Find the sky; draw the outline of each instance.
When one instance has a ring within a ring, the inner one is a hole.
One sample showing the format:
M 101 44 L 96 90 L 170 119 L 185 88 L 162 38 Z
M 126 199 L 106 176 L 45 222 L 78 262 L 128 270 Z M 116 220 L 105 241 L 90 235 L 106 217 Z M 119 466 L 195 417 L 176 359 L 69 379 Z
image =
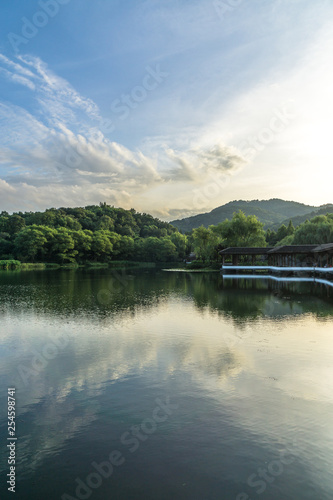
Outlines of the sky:
M 52 207 L 85 206 L 104 202 L 115 206 L 149 213 L 164 220 L 171 220 L 205 212 L 233 200 L 280 198 L 317 206 L 332 202 L 333 154 L 331 135 L 333 128 L 333 68 L 333 1 L 327 0 L 93 0 L 3 0 L 0 9 L 0 209 L 10 212 L 43 210 Z

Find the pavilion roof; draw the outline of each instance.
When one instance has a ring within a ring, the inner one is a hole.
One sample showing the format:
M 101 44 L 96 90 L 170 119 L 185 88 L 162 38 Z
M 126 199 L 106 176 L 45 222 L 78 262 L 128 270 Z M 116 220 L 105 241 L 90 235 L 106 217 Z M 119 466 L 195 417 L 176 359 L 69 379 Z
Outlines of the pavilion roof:
M 315 252 L 333 251 L 333 243 L 329 243 L 331 244 L 319 245 L 319 246 L 315 244 L 311 245 L 284 245 L 276 247 L 229 247 L 218 252 L 222 255 L 254 255 L 277 254 L 307 254 Z
M 276 247 L 229 247 L 218 252 L 222 255 L 255 255 L 278 254 L 307 254 L 316 253 L 333 252 L 333 243 L 327 243 L 329 244 L 315 245 L 317 244 L 307 245 L 283 245 Z
M 318 245 L 281 245 L 283 246 L 279 246 L 272 249 L 267 253 L 272 254 L 293 254 L 308 253 L 312 253 L 317 246 L 318 248 Z
M 260 255 L 267 254 L 269 250 L 273 249 L 273 247 L 229 247 L 219 252 L 222 255 L 231 255 L 229 254 L 238 255 Z
M 326 243 L 328 244 L 323 244 L 316 247 L 313 251 L 316 253 L 322 252 L 333 251 L 333 243 Z

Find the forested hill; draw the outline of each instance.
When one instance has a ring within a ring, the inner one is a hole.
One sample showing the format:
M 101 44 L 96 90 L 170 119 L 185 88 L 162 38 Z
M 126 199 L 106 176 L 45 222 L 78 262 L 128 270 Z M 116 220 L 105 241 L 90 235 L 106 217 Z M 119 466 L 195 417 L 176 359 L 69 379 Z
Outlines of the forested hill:
M 226 219 L 232 219 L 233 213 L 242 210 L 245 215 L 255 215 L 264 225 L 265 229 L 272 228 L 288 221 L 292 218 L 306 216 L 311 212 L 315 212 L 321 208 L 292 201 L 287 201 L 279 199 L 272 199 L 268 200 L 259 200 L 245 201 L 243 200 L 233 201 L 214 209 L 210 212 L 178 220 L 171 221 L 171 224 L 178 228 L 181 232 L 187 232 L 202 225 L 205 227 L 218 224 Z
M 17 212 L 11 215 L 3 211 L 0 214 L 0 231 L 10 233 L 17 232 L 24 227 L 34 225 L 44 225 L 51 228 L 65 227 L 72 230 L 88 230 L 92 231 L 103 230 L 107 230 L 112 231 L 118 234 L 133 237 L 138 236 L 142 237 L 151 236 L 165 236 L 174 232 L 175 228 L 170 223 L 164 222 L 145 213 L 138 213 L 133 209 L 127 210 L 120 208 L 116 208 L 105 203 L 100 203 L 100 205 L 72 208 L 52 208 L 42 212 Z
M 291 220 L 295 228 L 296 227 L 297 227 L 303 223 L 307 220 L 310 220 L 317 216 L 321 215 L 325 215 L 328 213 L 333 213 L 333 204 L 326 204 L 304 215 L 299 215 L 291 217 L 285 219 L 282 223 L 283 224 L 287 226 L 290 220 Z M 276 231 L 281 224 L 281 223 L 278 223 L 273 225 L 270 229 L 272 229 Z
M 23 262 L 71 262 L 106 261 L 118 258 L 141 261 L 165 261 L 185 258 L 185 237 L 179 233 L 177 229 L 170 224 L 145 213 L 138 213 L 133 209 L 127 210 L 110 206 L 102 202 L 99 206 L 88 206 L 84 208 L 69 208 L 49 209 L 43 212 L 18 212 L 11 215 L 4 211 L 0 212 L 0 259 L 17 259 Z

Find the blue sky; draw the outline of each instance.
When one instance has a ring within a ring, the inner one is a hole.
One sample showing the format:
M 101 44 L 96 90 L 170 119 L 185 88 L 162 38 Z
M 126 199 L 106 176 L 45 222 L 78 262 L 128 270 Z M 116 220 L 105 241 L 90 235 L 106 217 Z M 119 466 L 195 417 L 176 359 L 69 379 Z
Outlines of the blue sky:
M 53 206 L 83 206 L 104 201 L 113 205 L 148 212 L 167 220 L 206 211 L 235 199 L 265 199 L 276 197 L 317 205 L 331 202 L 332 161 L 331 134 L 333 127 L 333 73 L 331 69 L 333 46 L 333 3 L 329 0 L 251 0 L 156 0 L 136 1 L 94 0 L 14 0 L 3 2 L 1 7 L 0 72 L 0 210 L 41 210 Z

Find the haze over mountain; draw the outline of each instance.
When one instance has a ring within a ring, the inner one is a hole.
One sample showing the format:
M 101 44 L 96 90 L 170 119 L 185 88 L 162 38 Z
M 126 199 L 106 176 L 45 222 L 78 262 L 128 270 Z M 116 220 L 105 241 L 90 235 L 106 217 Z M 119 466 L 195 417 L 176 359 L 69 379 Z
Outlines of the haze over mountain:
M 202 225 L 207 228 L 210 225 L 215 225 L 227 219 L 231 219 L 234 212 L 241 210 L 247 215 L 255 215 L 264 224 L 264 228 L 276 229 L 282 224 L 288 224 L 290 218 L 295 226 L 300 224 L 307 219 L 310 219 L 316 215 L 325 214 L 328 212 L 333 212 L 333 204 L 322 205 L 317 207 L 293 201 L 288 201 L 276 198 L 267 200 L 250 200 L 252 201 L 237 200 L 227 203 L 208 212 L 185 218 L 171 221 L 171 224 L 178 228 L 181 232 L 186 232 Z

